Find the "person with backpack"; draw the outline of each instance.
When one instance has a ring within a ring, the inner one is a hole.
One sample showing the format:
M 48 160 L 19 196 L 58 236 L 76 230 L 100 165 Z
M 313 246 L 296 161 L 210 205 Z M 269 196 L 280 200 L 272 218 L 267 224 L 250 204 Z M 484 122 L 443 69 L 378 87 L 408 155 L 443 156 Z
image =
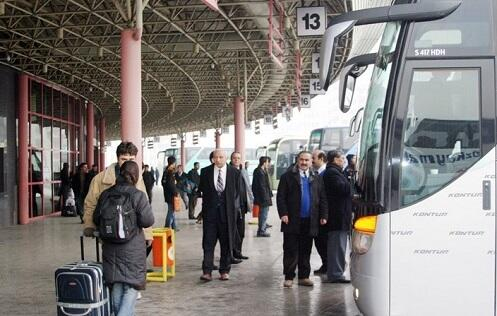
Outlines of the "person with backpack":
M 96 208 L 93 214 L 93 221 L 97 228 L 103 243 L 102 247 L 104 279 L 111 289 L 113 309 L 116 316 L 134 315 L 135 306 L 139 291 L 145 289 L 146 281 L 146 243 L 143 228 L 151 227 L 154 222 L 154 216 L 146 194 L 135 187 L 139 177 L 139 167 L 134 161 L 125 161 L 120 168 L 120 173 L 117 177 L 116 184 L 103 192 L 99 197 Z
M 131 142 L 121 142 L 116 149 L 117 163 L 112 164 L 93 178 L 84 202 L 83 231 L 84 236 L 92 237 L 96 227 L 93 221 L 93 214 L 97 204 L 100 195 L 104 191 L 112 186 L 116 183 L 116 179 L 120 172 L 120 166 L 127 161 L 134 161 L 138 152 L 138 148 Z M 153 238 L 152 229 L 147 227 L 144 231 L 148 246 L 152 245 Z M 142 177 L 140 177 L 135 185 L 136 188 L 146 194 L 146 189 Z

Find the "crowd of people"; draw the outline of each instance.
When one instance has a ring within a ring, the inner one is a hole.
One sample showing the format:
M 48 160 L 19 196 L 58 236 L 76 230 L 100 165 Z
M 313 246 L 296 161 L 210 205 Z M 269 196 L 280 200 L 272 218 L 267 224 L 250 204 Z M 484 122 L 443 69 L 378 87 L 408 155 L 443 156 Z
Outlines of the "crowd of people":
M 154 220 L 151 206 L 153 186 L 158 184 L 158 171 L 144 164 L 142 176 L 134 160 L 138 152 L 136 146 L 128 142 L 122 142 L 116 150 L 117 161 L 98 174 L 97 167 L 90 172 L 86 163 L 79 165 L 74 175 L 70 176 L 64 164 L 61 190 L 67 190 L 66 185 L 74 191 L 77 208 L 84 224 L 83 232 L 85 236 L 92 236 L 99 230 L 107 239 L 103 238 L 103 256 L 104 278 L 111 289 L 116 315 L 133 315 L 136 300 L 146 284 L 146 258 L 151 249 L 152 239 L 151 230 Z M 276 196 L 276 205 L 283 235 L 283 261 L 284 287 L 291 288 L 296 275 L 299 285 L 312 286 L 310 259 L 313 241 L 323 264 L 313 273 L 326 275 L 326 283 L 346 283 L 350 281 L 345 277 L 346 251 L 352 223 L 352 195 L 357 194 L 355 156 L 347 156 L 348 165 L 345 169 L 345 157 L 341 151 L 333 150 L 327 153 L 317 150 L 313 152 L 303 151 L 297 155 L 295 164 L 289 167 L 281 176 Z M 175 156 L 168 157 L 161 180 L 167 211 L 164 226 L 179 231 L 175 215 L 181 201 L 188 212 L 188 219 L 202 223 L 203 230 L 202 241 L 203 256 L 201 281 L 212 281 L 212 271 L 218 270 L 222 281 L 230 280 L 231 264 L 237 264 L 249 258 L 242 252 L 245 235 L 245 215 L 255 209 L 259 210 L 257 237 L 271 237 L 267 220 L 270 207 L 273 203 L 273 194 L 270 184 L 271 159 L 266 156 L 260 158 L 251 183 L 246 164 L 242 162 L 241 152 L 232 152 L 228 164 L 226 152 L 218 148 L 210 154 L 211 165 L 201 169 L 197 161 L 187 174 L 181 165 L 177 165 Z M 129 229 L 116 235 L 109 235 L 109 221 L 113 216 L 106 213 L 109 198 L 116 195 L 129 198 L 129 204 L 133 215 L 125 219 Z M 218 240 L 221 248 L 219 267 L 214 262 L 214 251 Z M 194 216 L 198 198 L 203 199 L 200 213 Z M 102 228 L 104 220 L 107 226 Z

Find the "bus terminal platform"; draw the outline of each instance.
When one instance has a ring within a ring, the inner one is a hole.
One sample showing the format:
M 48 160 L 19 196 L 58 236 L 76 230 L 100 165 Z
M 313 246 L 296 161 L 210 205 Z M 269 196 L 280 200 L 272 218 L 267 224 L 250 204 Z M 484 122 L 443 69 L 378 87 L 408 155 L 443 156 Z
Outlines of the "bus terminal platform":
M 187 218 L 187 210 L 176 213 L 179 230 L 176 234 L 176 276 L 165 282 L 148 282 L 146 290 L 142 292 L 142 298 L 137 302 L 136 315 L 311 315 L 355 316 L 360 314 L 354 304 L 351 284 L 321 283 L 321 276 L 310 275 L 315 287 L 300 287 L 295 283 L 292 289 L 283 289 L 282 258 L 282 234 L 279 230 L 279 221 L 276 209 L 273 205 L 269 213 L 268 223 L 272 224 L 270 238 L 256 238 L 257 225 L 247 225 L 246 234 L 243 246 L 243 253 L 250 258 L 232 267 L 229 281 L 219 281 L 217 272 L 213 271 L 213 281 L 206 283 L 200 282 L 202 255 L 201 241 L 202 237 L 202 226 Z M 56 302 L 54 284 L 54 270 L 61 265 L 79 260 L 80 254 L 79 237 L 83 228 L 78 217 L 66 217 L 54 216 L 31 224 L 6 227 L 0 230 L 0 304 L 3 315 L 56 315 Z M 153 208 L 155 217 L 154 227 L 162 227 L 165 220 L 166 208 L 160 186 L 154 186 Z M 85 238 L 85 257 L 90 260 L 95 260 L 95 242 L 89 238 Z M 314 247 L 310 265 L 314 271 L 322 264 Z M 219 244 L 216 249 L 215 263 L 219 261 Z M 202 199 L 198 199 L 196 215 L 200 210 Z

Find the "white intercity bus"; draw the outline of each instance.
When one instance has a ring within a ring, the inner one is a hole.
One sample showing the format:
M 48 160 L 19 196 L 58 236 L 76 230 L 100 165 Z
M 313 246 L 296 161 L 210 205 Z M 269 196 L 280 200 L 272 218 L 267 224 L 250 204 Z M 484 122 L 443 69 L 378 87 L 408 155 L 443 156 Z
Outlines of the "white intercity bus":
M 360 195 L 354 202 L 357 209 L 353 230 L 351 272 L 355 300 L 363 315 L 385 316 L 430 315 L 496 315 L 496 219 L 495 215 L 496 133 L 496 90 L 497 0 L 469 0 L 451 1 L 429 0 L 407 1 L 393 1 L 391 6 L 349 12 L 333 18 L 324 36 L 320 56 L 321 85 L 325 90 L 337 75 L 333 67 L 337 44 L 342 36 L 358 25 L 386 23 L 372 75 L 364 112 L 358 160 Z M 341 77 L 340 106 L 344 111 L 348 109 L 354 86 L 353 67 L 346 67 Z

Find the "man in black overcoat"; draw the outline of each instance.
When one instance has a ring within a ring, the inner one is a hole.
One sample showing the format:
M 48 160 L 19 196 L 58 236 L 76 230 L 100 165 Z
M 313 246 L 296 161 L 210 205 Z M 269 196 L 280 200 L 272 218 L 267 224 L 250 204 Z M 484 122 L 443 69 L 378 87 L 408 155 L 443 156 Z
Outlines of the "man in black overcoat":
M 345 158 L 342 152 L 338 150 L 331 150 L 327 155 L 328 162 L 326 170 L 323 175 L 324 184 L 327 196 L 329 209 L 329 220 L 327 225 L 328 231 L 328 245 L 327 249 L 328 261 L 328 265 L 327 272 L 328 282 L 335 283 L 346 283 L 351 282 L 345 278 L 346 252 L 348 236 L 350 235 L 352 216 L 352 200 L 350 183 L 342 170 L 345 162 Z
M 226 164 L 226 154 L 223 150 L 215 149 L 213 156 L 213 164 L 201 170 L 199 190 L 202 195 L 203 233 L 202 245 L 204 254 L 202 266 L 203 274 L 200 279 L 206 281 L 211 281 L 212 277 L 211 273 L 213 269 L 214 252 L 217 241 L 219 239 L 221 250 L 221 254 L 219 270 L 220 274 L 220 280 L 228 280 L 231 263 L 231 254 L 233 247 L 233 234 L 236 223 L 236 214 L 240 211 L 239 200 L 240 171 Z

